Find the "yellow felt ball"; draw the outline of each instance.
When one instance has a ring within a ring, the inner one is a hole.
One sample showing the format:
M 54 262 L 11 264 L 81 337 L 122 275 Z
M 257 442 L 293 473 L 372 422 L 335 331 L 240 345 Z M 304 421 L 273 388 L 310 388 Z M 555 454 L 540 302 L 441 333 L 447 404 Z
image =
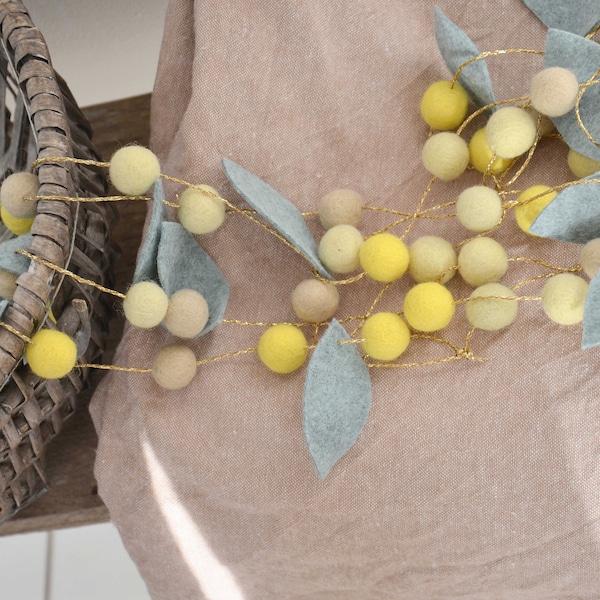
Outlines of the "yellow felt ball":
M 0 208 L 0 217 L 6 228 L 12 233 L 17 236 L 25 234 L 31 230 L 35 217 L 29 218 L 18 218 L 9 213 L 3 205 Z
M 8 299 L 12 299 L 17 287 L 16 281 L 19 275 L 2 269 L 0 269 L 0 298 Z
M 345 224 L 356 227 L 360 222 L 362 217 L 363 201 L 360 195 L 356 192 L 350 189 L 337 189 L 325 195 L 321 200 L 319 207 L 319 218 L 324 229 L 328 230 L 336 225 Z
M 588 283 L 582 278 L 570 273 L 561 273 L 548 279 L 542 290 L 542 303 L 543 309 L 546 314 L 553 322 L 563 325 L 570 325 L 579 323 L 583 320 L 585 303 L 588 289 Z
M 179 199 L 178 218 L 182 226 L 191 233 L 200 235 L 210 233 L 217 229 L 223 224 L 225 217 L 225 204 L 219 196 L 218 191 L 210 186 L 201 185 L 197 188 L 188 188 L 180 195 Z
M 464 122 L 468 109 L 468 96 L 465 90 L 459 83 L 446 80 L 441 80 L 430 85 L 424 94 L 421 101 L 420 108 L 421 115 L 427 124 L 434 129 L 441 130 L 450 130 L 458 128 Z
M 434 282 L 426 282 L 418 284 L 409 290 L 405 297 L 403 307 L 404 315 L 410 326 L 419 331 L 430 332 L 442 329 L 450 323 L 455 311 L 455 304 L 451 292 L 441 284 Z
M 359 250 L 363 243 L 363 236 L 354 226 L 343 224 L 335 226 L 328 230 L 322 238 L 319 245 L 318 254 L 319 258 L 328 270 L 334 273 L 346 274 L 358 269 L 360 265 L 359 254 Z
M 409 249 L 409 272 L 415 281 L 419 283 L 430 281 L 445 283 L 454 277 L 456 271 L 457 259 L 457 254 L 450 242 L 442 238 L 434 236 L 423 236 L 416 239 L 411 245 Z
M 178 344 L 172 344 L 161 349 L 155 357 L 152 365 L 151 374 L 158 385 L 167 390 L 179 390 L 189 385 L 195 376 L 197 371 L 197 362 L 193 351 L 188 347 Z
M 578 178 L 584 178 L 594 174 L 600 171 L 600 162 L 585 156 L 572 149 L 569 149 L 567 159 L 568 165 L 572 173 Z
M 499 281 L 505 274 L 508 268 L 508 258 L 505 250 L 501 244 L 494 240 L 488 237 L 479 237 L 471 240 L 464 245 L 461 249 L 458 256 L 458 269 L 461 276 L 468 284 L 477 287 L 487 283 Z
M 167 311 L 164 318 L 164 324 L 167 330 L 172 334 L 181 338 L 194 338 L 204 329 L 209 317 L 209 307 L 204 297 L 198 291 L 191 289 L 181 289 L 172 294 L 169 299 Z
M 126 195 L 140 195 L 146 193 L 160 176 L 160 164 L 155 154 L 147 148 L 141 146 L 134 145 L 121 148 L 114 153 L 110 161 L 109 176 L 112 183 L 119 192 Z
M 385 361 L 395 360 L 405 351 L 409 344 L 410 340 L 410 331 L 403 319 L 394 313 L 384 312 L 380 312 L 372 315 L 366 319 L 363 325 L 361 334 L 362 340 L 362 346 L 365 353 L 375 359 Z
M 590 279 L 593 278 L 600 268 L 600 238 L 596 238 L 587 242 L 582 248 L 580 254 L 580 259 L 579 261 L 582 268 L 585 273 Z
M 370 237 L 360 246 L 359 258 L 362 269 L 366 272 L 368 276 L 377 281 L 388 283 L 400 278 L 407 270 L 409 263 L 409 253 L 407 248 L 403 241 L 398 237 L 389 233 L 381 233 Z
M 266 330 L 261 337 L 258 344 L 258 354 L 260 359 L 264 365 L 274 372 L 282 374 L 290 373 L 301 367 L 305 361 L 308 353 L 308 344 L 304 335 L 300 329 L 292 325 L 286 324 L 277 324 Z
M 536 185 L 527 189 L 518 196 L 519 205 L 515 206 L 514 211 L 517 224 L 524 232 L 532 235 L 529 230 L 532 224 L 544 208 L 556 197 L 557 193 L 547 186 L 541 185 Z
M 35 216 L 37 205 L 36 197 L 38 194 L 40 183 L 38 177 L 34 174 L 27 172 L 18 172 L 10 175 L 5 179 L 0 188 L 0 202 L 12 216 L 22 219 L 29 219 Z
M 535 142 L 537 135 L 537 124 L 531 115 L 524 109 L 513 106 L 507 106 L 499 109 L 490 117 L 485 128 L 487 144 L 491 151 L 502 158 L 509 159 L 516 158 L 529 150 Z
M 165 292 L 157 283 L 150 281 L 144 281 L 133 284 L 129 289 L 123 302 L 123 308 L 126 319 L 135 327 L 144 328 L 151 328 L 160 324 L 164 319 L 168 309 L 169 304 L 169 300 Z
M 518 303 L 515 293 L 509 288 L 499 283 L 487 283 L 475 289 L 471 294 L 465 308 L 466 318 L 472 326 L 487 331 L 496 331 L 506 327 L 513 323 L 517 314 Z
M 338 307 L 339 301 L 339 293 L 336 286 L 316 279 L 308 279 L 299 283 L 294 290 L 292 296 L 292 306 L 295 313 L 300 319 L 313 323 L 321 323 L 331 318 L 335 313 Z
M 495 227 L 501 222 L 503 215 L 502 201 L 497 191 L 486 186 L 480 185 L 467 188 L 459 195 L 456 206 L 457 217 L 463 226 L 470 231 L 478 233 L 490 230 Z
M 475 132 L 469 143 L 469 149 L 470 161 L 473 167 L 479 172 L 484 174 L 488 172 L 493 175 L 497 175 L 507 170 L 512 163 L 512 159 L 507 159 L 496 156 L 492 163 L 494 154 L 487 144 L 485 128 L 481 128 Z
M 29 367 L 35 375 L 45 379 L 59 379 L 65 376 L 74 368 L 77 358 L 77 347 L 74 341 L 66 334 L 57 330 L 43 329 L 35 333 L 31 339 L 31 343 L 27 345 L 25 352 Z
M 432 135 L 423 146 L 422 155 L 423 166 L 433 175 L 444 181 L 448 181 L 458 178 L 466 169 L 470 161 L 468 145 L 460 136 L 455 133 L 449 132 L 443 132 Z
M 530 100 L 533 107 L 541 113 L 550 117 L 558 117 L 564 115 L 575 107 L 576 102 L 579 91 L 579 84 L 574 72 L 562 67 L 549 67 L 537 73 L 532 79 L 530 86 Z

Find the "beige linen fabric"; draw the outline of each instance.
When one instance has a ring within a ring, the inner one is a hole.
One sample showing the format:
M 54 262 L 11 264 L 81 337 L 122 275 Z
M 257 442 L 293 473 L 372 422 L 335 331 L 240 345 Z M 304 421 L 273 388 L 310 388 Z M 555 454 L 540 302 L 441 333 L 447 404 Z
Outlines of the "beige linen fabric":
M 515 326 L 497 333 L 476 332 L 471 346 L 487 362 L 460 361 L 401 370 L 372 370 L 373 404 L 366 426 L 357 443 L 322 482 L 318 479 L 303 439 L 301 410 L 305 368 L 286 377 L 269 373 L 252 353 L 201 367 L 191 386 L 177 393 L 159 389 L 148 374 L 109 373 L 90 406 L 99 435 L 96 469 L 100 493 L 155 599 L 265 600 L 500 599 L 600 599 L 600 409 L 597 395 L 599 351 L 579 351 L 581 327 L 558 327 L 545 317 L 538 302 L 522 302 Z M 418 115 L 419 98 L 430 82 L 448 76 L 433 39 L 433 1 L 363 0 L 237 2 L 176 0 L 169 7 L 152 111 L 152 144 L 166 174 L 216 186 L 225 198 L 239 200 L 219 168 L 221 156 L 230 158 L 273 185 L 303 211 L 316 210 L 320 197 L 339 186 L 357 189 L 369 204 L 413 211 L 430 178 L 420 164 L 420 151 L 429 131 Z M 289 295 L 297 283 L 311 274 L 310 265 L 272 236 L 240 216 L 229 216 L 223 228 L 200 240 L 232 284 L 226 318 L 253 321 L 294 321 Z M 471 36 L 480 49 L 543 48 L 546 30 L 520 1 L 439 0 L 442 10 Z M 494 237 L 504 243 L 511 257 L 530 256 L 566 265 L 577 263 L 577 250 L 570 245 L 525 237 L 510 219 Z M 542 65 L 540 57 L 496 57 L 489 61 L 498 99 L 526 95 L 530 76 Z M 199 359 L 254 346 L 263 328 L 223 324 L 206 337 L 188 343 Z M 163 329 L 143 331 L 128 328 L 115 358 L 116 364 L 148 368 L 159 348 L 173 340 Z M 564 145 L 544 142 L 520 186 L 567 181 Z M 381 287 L 367 280 L 343 289 L 339 316 L 362 314 Z M 467 237 L 455 219 L 422 220 L 407 234 L 408 243 L 423 234 L 441 235 L 455 243 Z M 448 356 L 448 348 L 416 340 L 405 356 L 406 363 Z M 454 199 L 461 188 L 478 181 L 472 173 L 454 184 L 435 184 L 428 206 Z M 468 329 L 462 305 L 444 336 L 461 347 Z M 504 280 L 509 286 L 544 271 L 515 261 Z M 406 277 L 380 307 L 398 311 L 410 281 Z M 368 234 L 390 219 L 369 212 L 361 228 Z M 457 279 L 448 284 L 457 299 L 471 290 Z M 539 295 L 540 283 L 519 289 L 525 295 Z M 309 219 L 311 230 L 321 236 L 317 219 Z M 181 189 L 169 184 L 169 199 Z

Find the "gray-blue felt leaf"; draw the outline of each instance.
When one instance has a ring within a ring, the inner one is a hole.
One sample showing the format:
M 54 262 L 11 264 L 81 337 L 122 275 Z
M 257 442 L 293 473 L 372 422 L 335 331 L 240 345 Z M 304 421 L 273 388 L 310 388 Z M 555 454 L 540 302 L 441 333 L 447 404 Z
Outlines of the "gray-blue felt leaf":
M 165 195 L 162 180 L 158 179 L 154 185 L 154 194 L 151 218 L 144 243 L 138 257 L 137 263 L 133 279 L 133 283 L 144 281 L 158 281 L 157 258 L 160 240 L 162 223 L 167 219 L 166 207 L 164 203 Z
M 523 0 L 528 7 L 547 27 L 567 31 L 583 36 L 587 35 L 600 21 L 600 0 Z
M 305 222 L 299 210 L 277 191 L 259 178 L 228 159 L 224 158 L 222 164 L 225 173 L 239 194 L 245 199 L 247 203 L 265 219 L 313 265 L 324 278 L 333 279 L 319 259 L 318 254 L 318 247 Z
M 325 478 L 333 466 L 355 443 L 365 424 L 371 406 L 371 383 L 368 369 L 354 344 L 339 344 L 350 339 L 345 329 L 334 319 L 314 350 L 308 367 L 304 390 L 303 415 L 305 437 L 319 476 Z
M 1 300 L 0 301 L 0 318 L 2 317 L 7 307 L 9 306 L 10 302 L 9 300 L 3 299 Z
M 544 62 L 546 68 L 558 66 L 571 70 L 581 85 L 592 78 L 600 66 L 600 45 L 578 35 L 564 31 L 550 29 L 546 39 Z M 590 141 L 578 123 L 575 108 L 566 114 L 552 119 L 557 129 L 569 146 L 578 152 L 596 160 L 600 160 L 600 148 Z M 582 122 L 594 139 L 600 140 L 600 85 L 589 86 L 582 96 L 579 108 Z
M 161 285 L 168 296 L 181 289 L 192 289 L 202 294 L 206 301 L 209 309 L 209 318 L 205 327 L 199 335 L 206 334 L 219 324 L 223 318 L 229 296 L 229 285 L 222 273 L 205 251 L 201 248 L 193 235 L 182 227 L 179 223 L 165 221 L 162 225 L 158 253 L 158 274 Z
M 584 310 L 582 349 L 588 349 L 600 345 L 600 275 L 596 274 L 591 281 L 586 298 Z
M 571 186 L 564 189 L 542 210 L 530 227 L 530 233 L 542 237 L 558 240 L 584 244 L 593 239 L 600 237 L 600 183 L 590 183 Z M 598 173 L 580 181 L 592 180 L 600 177 L 600 173 Z
M 15 251 L 20 249 L 24 250 L 28 250 L 31 244 L 32 238 L 32 234 L 25 234 L 0 243 L 0 269 L 15 274 L 19 275 L 28 270 L 30 263 L 30 259 L 20 254 L 16 254 Z
M 450 72 L 454 75 L 464 63 L 481 54 L 468 35 L 447 18 L 439 7 L 435 7 L 434 22 L 436 41 L 441 54 Z M 480 59 L 465 67 L 459 75 L 458 80 L 465 89 L 475 105 L 482 107 L 495 102 L 492 84 L 485 59 Z

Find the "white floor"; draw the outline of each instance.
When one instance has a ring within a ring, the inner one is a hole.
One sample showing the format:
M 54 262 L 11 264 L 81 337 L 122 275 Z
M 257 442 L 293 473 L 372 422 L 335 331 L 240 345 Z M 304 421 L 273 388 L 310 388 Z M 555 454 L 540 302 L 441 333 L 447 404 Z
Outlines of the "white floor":
M 0 577 L 2 598 L 19 598 L 25 600 L 125 600 L 149 600 L 150 596 L 134 564 L 129 557 L 114 526 L 108 523 L 104 524 L 55 531 L 0 537 Z

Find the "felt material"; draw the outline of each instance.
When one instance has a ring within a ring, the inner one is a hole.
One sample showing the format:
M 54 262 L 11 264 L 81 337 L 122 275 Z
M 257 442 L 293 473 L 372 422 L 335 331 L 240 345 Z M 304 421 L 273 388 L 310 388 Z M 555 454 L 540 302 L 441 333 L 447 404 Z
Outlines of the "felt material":
M 381 233 L 370 237 L 363 243 L 359 250 L 359 258 L 361 266 L 368 276 L 377 281 L 388 283 L 399 279 L 407 270 L 409 263 L 409 253 L 408 249 L 402 240 L 398 237 L 389 233 Z
M 579 0 L 575 2 L 570 2 L 562 0 L 523 0 L 532 12 L 548 27 L 563 30 L 584 36 L 591 32 L 600 20 L 600 0 Z
M 530 100 L 534 109 L 549 117 L 556 117 L 564 115 L 575 107 L 577 96 L 579 92 L 579 85 L 575 76 L 570 70 L 559 67 L 549 67 L 536 74 L 531 81 L 530 90 Z
M 463 174 L 467 167 L 470 159 L 469 154 L 468 145 L 461 137 L 454 133 L 450 132 L 440 132 L 429 137 L 423 146 L 422 153 L 422 159 L 424 167 L 433 175 L 444 181 L 451 181 Z
M 320 241 L 318 249 L 318 255 L 321 261 L 330 272 L 342 274 L 348 274 L 357 270 L 360 266 L 359 252 L 363 242 L 363 237 L 359 230 L 352 226 L 343 224 L 336 225 L 327 231 Z
M 457 259 L 457 254 L 450 242 L 438 236 L 421 236 L 412 243 L 409 249 L 409 272 L 412 277 L 417 283 L 421 283 L 429 281 L 437 281 L 440 283 L 445 283 L 451 280 L 456 273 Z
M 314 323 L 324 322 L 334 316 L 339 304 L 340 296 L 336 286 L 316 279 L 308 279 L 299 283 L 295 288 L 292 294 L 292 307 L 296 315 L 303 320 Z
M 508 259 L 507 254 L 504 248 L 500 243 L 493 239 L 488 237 L 476 237 L 465 244 L 461 249 L 458 256 L 458 270 L 463 280 L 473 286 L 477 287 L 487 283 L 499 281 L 506 273 L 508 269 Z
M 459 195 L 456 206 L 457 218 L 466 229 L 477 233 L 481 233 L 490 230 L 496 226 L 501 222 L 503 215 L 502 201 L 497 191 L 487 186 L 480 185 L 467 188 Z
M 33 335 L 25 350 L 25 354 L 29 366 L 36 376 L 46 379 L 59 379 L 65 376 L 74 368 L 77 358 L 77 347 L 74 341 L 66 334 L 58 330 L 42 329 Z
M 580 345 L 584 349 L 589 349 L 600 345 L 600 278 L 597 274 L 592 279 L 589 285 L 584 307 L 582 344 Z
M 594 160 L 581 154 L 570 148 L 567 157 L 568 165 L 572 173 L 578 178 L 584 178 L 600 171 L 600 161 Z
M 592 279 L 600 269 L 600 237 L 589 241 L 585 244 L 581 250 L 579 263 L 587 276 Z
M 410 326 L 418 331 L 427 332 L 432 332 L 440 330 L 448 326 L 453 318 L 455 310 L 455 304 L 451 292 L 441 284 L 436 282 L 425 282 L 418 284 L 410 289 L 405 296 L 403 306 L 404 315 Z
M 457 82 L 453 82 L 450 80 L 441 80 L 430 85 L 425 92 L 421 101 L 420 108 L 421 115 L 427 124 L 434 129 L 441 130 L 453 130 L 458 128 L 463 122 L 467 116 L 469 100 L 466 92 L 462 86 Z
M 209 310 L 207 302 L 201 294 L 194 290 L 188 289 L 182 289 L 177 291 L 169 298 L 168 307 L 164 320 L 164 324 L 167 330 L 172 334 L 178 337 L 185 338 L 194 338 L 200 334 L 206 325 L 209 315 Z
M 152 368 L 152 375 L 157 384 L 161 387 L 167 390 L 179 390 L 189 385 L 195 377 L 197 369 L 197 362 L 194 352 L 189 348 L 180 344 L 170 344 L 160 349 L 153 361 Z
M 37 202 L 35 199 L 38 194 L 40 183 L 37 175 L 27 172 L 16 172 L 8 176 L 2 183 L 0 190 L 0 203 L 5 207 L 6 211 L 15 217 L 20 218 L 33 218 L 37 210 Z
M 155 154 L 147 148 L 140 146 L 133 145 L 121 148 L 114 153 L 111 159 L 109 169 L 109 176 L 112 183 L 123 195 L 140 195 L 146 193 L 160 176 L 160 164 Z
M 237 191 L 251 207 L 259 213 L 317 269 L 321 275 L 329 279 L 333 279 L 319 259 L 317 245 L 304 220 L 299 210 L 271 186 L 230 160 L 223 158 L 222 163 L 225 173 Z
M 0 270 L 6 271 L 15 274 L 19 275 L 28 270 L 30 262 L 30 259 L 20 254 L 16 254 L 15 251 L 20 249 L 28 251 L 32 240 L 31 234 L 25 234 L 20 236 L 10 239 L 0 243 Z
M 485 173 L 489 171 L 492 174 L 497 175 L 507 170 L 513 160 L 497 157 L 492 161 L 494 154 L 487 144 L 485 128 L 479 128 L 473 135 L 469 143 L 469 149 L 470 161 L 473 167 L 481 173 Z
M 357 227 L 362 219 L 363 202 L 362 197 L 355 191 L 348 189 L 337 189 L 325 195 L 321 200 L 319 207 L 319 220 L 326 231 L 336 225 L 342 224 L 346 224 Z
M 35 217 L 27 218 L 19 218 L 14 216 L 8 212 L 3 204 L 0 208 L 0 218 L 5 227 L 12 233 L 17 236 L 20 236 L 28 233 L 31 229 Z
M 485 128 L 487 144 L 492 152 L 505 159 L 512 159 L 520 156 L 529 150 L 535 142 L 537 134 L 537 126 L 536 122 L 527 110 L 516 106 L 505 106 L 497 110 L 490 118 Z
M 573 325 L 581 322 L 584 318 L 584 309 L 589 285 L 583 278 L 571 273 L 560 273 L 549 278 L 544 285 L 542 289 L 542 304 L 544 311 L 549 318 L 554 322 L 561 325 Z
M 532 224 L 547 205 L 548 206 L 556 197 L 558 193 L 548 186 L 542 185 L 537 185 L 529 187 L 519 195 L 517 200 L 520 204 L 514 207 L 514 213 L 517 224 L 522 231 L 529 234 L 533 234 L 531 227 Z
M 211 192 L 218 196 L 218 191 L 210 186 L 200 185 L 201 189 L 193 188 L 186 189 L 179 197 L 178 219 L 185 229 L 194 234 L 201 235 L 210 233 L 216 230 L 223 224 L 226 214 L 225 207 L 225 203 L 221 200 L 203 192 L 203 190 Z
M 385 312 L 378 312 L 368 317 L 365 321 L 361 330 L 362 344 L 364 352 L 376 360 L 387 361 L 391 361 L 397 359 L 407 348 L 411 337 L 409 328 L 399 315 L 395 313 Z
M 371 402 L 371 384 L 369 371 L 354 344 L 340 344 L 350 339 L 349 335 L 339 322 L 334 319 L 314 350 L 308 366 L 304 388 L 303 407 L 303 418 L 304 432 L 310 454 L 315 464 L 319 477 L 324 479 L 341 457 L 353 447 L 365 424 L 369 413 Z
M 471 301 L 465 304 L 465 313 L 467 318 L 472 326 L 487 331 L 496 331 L 504 328 L 512 324 L 517 316 L 518 306 L 518 301 L 508 298 L 516 298 L 516 294 L 508 287 L 498 283 L 487 283 L 475 289 L 469 297 Z
M 142 281 L 132 285 L 128 290 L 123 301 L 123 312 L 128 322 L 132 325 L 140 328 L 147 329 L 155 327 L 163 321 L 168 309 L 169 300 L 167 295 L 160 285 L 152 281 Z
M 277 324 L 270 327 L 260 337 L 257 349 L 259 357 L 263 364 L 272 371 L 279 374 L 287 374 L 297 370 L 304 364 L 308 354 L 308 343 L 302 331 L 296 326 L 289 324 Z
M 197 242 L 193 235 L 184 229 L 179 223 L 169 222 L 162 223 L 157 260 L 159 281 L 169 297 L 180 289 L 192 289 L 200 293 L 206 301 L 209 311 L 209 318 L 200 335 L 210 332 L 220 323 L 223 318 L 229 297 L 229 284 L 217 266 L 210 257 Z

